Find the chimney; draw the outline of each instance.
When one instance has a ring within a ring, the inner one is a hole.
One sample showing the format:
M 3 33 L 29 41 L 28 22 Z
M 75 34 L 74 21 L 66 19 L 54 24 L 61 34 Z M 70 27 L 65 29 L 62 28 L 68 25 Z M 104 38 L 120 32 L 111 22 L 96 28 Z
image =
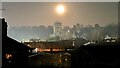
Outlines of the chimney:
M 7 21 L 6 23 L 4 17 L 2 20 L 2 37 L 7 37 Z

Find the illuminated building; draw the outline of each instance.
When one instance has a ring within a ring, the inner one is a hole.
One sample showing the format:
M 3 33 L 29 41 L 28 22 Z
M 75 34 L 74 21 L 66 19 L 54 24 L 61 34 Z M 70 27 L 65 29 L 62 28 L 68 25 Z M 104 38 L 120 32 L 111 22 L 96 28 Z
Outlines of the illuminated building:
M 53 32 L 54 36 L 59 36 L 62 30 L 62 26 L 61 22 L 57 21 L 56 23 L 55 21 L 53 28 Z

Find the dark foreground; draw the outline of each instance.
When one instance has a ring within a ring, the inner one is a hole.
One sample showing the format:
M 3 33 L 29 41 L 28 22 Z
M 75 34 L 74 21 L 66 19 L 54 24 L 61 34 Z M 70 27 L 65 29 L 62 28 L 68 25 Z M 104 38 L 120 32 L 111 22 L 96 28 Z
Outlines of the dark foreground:
M 71 54 L 67 53 L 63 52 L 65 53 L 60 53 L 56 52 L 58 53 L 38 53 L 38 55 L 30 57 L 29 60 L 29 67 L 40 67 L 47 68 L 45 67 L 50 68 L 48 67 L 53 68 L 70 68 L 71 64 Z

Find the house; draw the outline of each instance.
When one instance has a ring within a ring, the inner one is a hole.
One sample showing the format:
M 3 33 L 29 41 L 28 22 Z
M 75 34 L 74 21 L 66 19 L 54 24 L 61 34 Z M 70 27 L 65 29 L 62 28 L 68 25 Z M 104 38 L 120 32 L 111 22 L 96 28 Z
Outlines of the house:
M 103 43 L 105 44 L 99 44 L 95 45 L 91 44 L 86 46 L 82 46 L 80 47 L 72 53 L 71 62 L 71 68 L 92 68 L 90 67 L 95 68 L 103 68 L 101 67 L 106 68 L 110 68 L 108 67 L 112 68 L 111 67 L 113 68 L 120 67 L 120 46 L 117 42 L 117 44 L 111 44 L 105 43 L 107 44 Z
M 13 39 L 7 36 L 7 25 L 8 27 L 7 22 L 6 23 L 4 18 L 2 19 L 0 19 L 0 23 L 2 23 L 2 68 L 6 68 L 7 66 L 7 68 L 12 67 L 16 67 L 14 68 L 21 67 L 26 67 L 28 63 L 28 58 L 29 52 L 31 49 L 31 48 L 21 43 L 20 43 Z

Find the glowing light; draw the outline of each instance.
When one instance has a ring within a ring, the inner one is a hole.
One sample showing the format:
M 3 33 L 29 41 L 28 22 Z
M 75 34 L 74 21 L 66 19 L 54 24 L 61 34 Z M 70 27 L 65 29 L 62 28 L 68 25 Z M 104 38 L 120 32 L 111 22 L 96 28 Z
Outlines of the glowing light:
M 6 54 L 6 58 L 8 59 L 12 58 L 12 54 Z
M 38 48 L 36 48 L 35 50 L 37 53 L 38 49 Z
M 69 59 L 65 58 L 65 62 L 66 61 Z
M 63 12 L 64 14 L 65 9 L 63 5 L 61 5 L 57 6 L 57 9 L 56 9 L 58 13 L 62 14 Z
M 70 32 L 68 29 L 68 34 Z
M 50 51 L 50 49 L 44 49 L 44 51 Z

